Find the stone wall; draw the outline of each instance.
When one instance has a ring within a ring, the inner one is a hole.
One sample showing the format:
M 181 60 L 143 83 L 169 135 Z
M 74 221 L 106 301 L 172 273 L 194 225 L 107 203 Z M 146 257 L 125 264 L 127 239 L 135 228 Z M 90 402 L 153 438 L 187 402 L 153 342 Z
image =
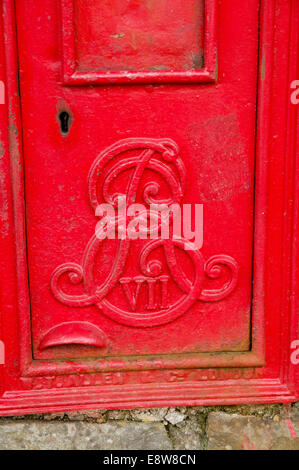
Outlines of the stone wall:
M 98 411 L 74 412 L 40 415 L 23 416 L 11 418 L 0 418 L 0 450 L 7 449 L 57 449 L 148 450 L 213 450 L 254 450 L 299 449 L 299 403 L 287 406 L 279 405 L 264 405 L 244 406 L 155 408 L 157 409 Z

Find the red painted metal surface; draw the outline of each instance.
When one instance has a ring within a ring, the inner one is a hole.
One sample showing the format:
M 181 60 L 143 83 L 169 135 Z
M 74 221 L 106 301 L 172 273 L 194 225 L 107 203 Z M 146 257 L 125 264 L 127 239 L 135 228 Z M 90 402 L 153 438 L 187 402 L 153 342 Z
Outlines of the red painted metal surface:
M 299 0 L 248 1 L 244 5 L 234 0 L 179 1 L 121 1 L 109 2 L 72 0 L 16 1 L 4 0 L 1 13 L 0 79 L 6 84 L 6 105 L 1 105 L 1 271 L 1 298 L 0 339 L 5 347 L 5 363 L 0 366 L 0 415 L 73 409 L 295 401 L 298 391 L 298 367 L 292 358 L 292 342 L 298 339 L 296 244 L 297 236 L 297 107 L 291 104 L 289 83 L 298 75 Z M 183 240 L 99 240 L 95 235 L 97 205 L 112 202 L 118 194 L 126 195 L 127 203 L 173 202 L 179 204 L 203 204 L 204 218 L 203 247 L 194 251 L 187 250 Z

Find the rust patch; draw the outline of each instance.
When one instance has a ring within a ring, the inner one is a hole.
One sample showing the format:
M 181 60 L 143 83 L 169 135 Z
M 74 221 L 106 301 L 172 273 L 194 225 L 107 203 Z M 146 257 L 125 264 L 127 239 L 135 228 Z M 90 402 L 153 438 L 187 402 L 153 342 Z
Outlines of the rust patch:
M 111 37 L 117 39 L 119 39 L 125 36 L 125 33 L 118 33 L 116 34 L 112 34 Z

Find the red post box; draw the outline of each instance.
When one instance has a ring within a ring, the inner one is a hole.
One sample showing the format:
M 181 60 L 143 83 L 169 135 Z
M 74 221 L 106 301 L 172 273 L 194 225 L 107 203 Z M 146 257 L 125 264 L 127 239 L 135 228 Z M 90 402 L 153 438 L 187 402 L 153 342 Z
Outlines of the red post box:
M 82 409 L 281 402 L 290 403 L 298 398 L 299 339 L 298 324 L 298 111 L 295 82 L 299 77 L 299 0 L 252 0 L 245 2 L 222 0 L 116 0 L 43 0 L 2 0 L 0 7 L 0 80 L 5 94 L 0 102 L 1 128 L 1 218 L 0 415 Z

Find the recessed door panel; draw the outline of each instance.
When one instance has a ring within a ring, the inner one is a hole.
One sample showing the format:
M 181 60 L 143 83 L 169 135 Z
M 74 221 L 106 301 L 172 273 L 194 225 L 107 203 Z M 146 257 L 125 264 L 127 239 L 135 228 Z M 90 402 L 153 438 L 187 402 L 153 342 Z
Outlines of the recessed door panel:
M 165 357 L 183 361 L 192 354 L 214 364 L 230 351 L 237 358 L 251 349 L 251 301 L 253 242 L 255 143 L 258 49 L 258 0 L 240 1 L 170 1 L 122 0 L 110 2 L 94 1 L 42 1 L 17 2 L 17 14 L 25 173 L 26 220 L 33 351 L 34 359 L 77 359 L 100 360 L 121 357 L 124 364 L 129 364 L 132 357 L 148 360 Z M 114 202 L 117 195 L 125 195 L 128 202 L 146 204 L 161 201 L 203 206 L 203 246 L 197 250 L 187 250 L 183 240 L 98 240 L 95 234 L 97 204 Z

